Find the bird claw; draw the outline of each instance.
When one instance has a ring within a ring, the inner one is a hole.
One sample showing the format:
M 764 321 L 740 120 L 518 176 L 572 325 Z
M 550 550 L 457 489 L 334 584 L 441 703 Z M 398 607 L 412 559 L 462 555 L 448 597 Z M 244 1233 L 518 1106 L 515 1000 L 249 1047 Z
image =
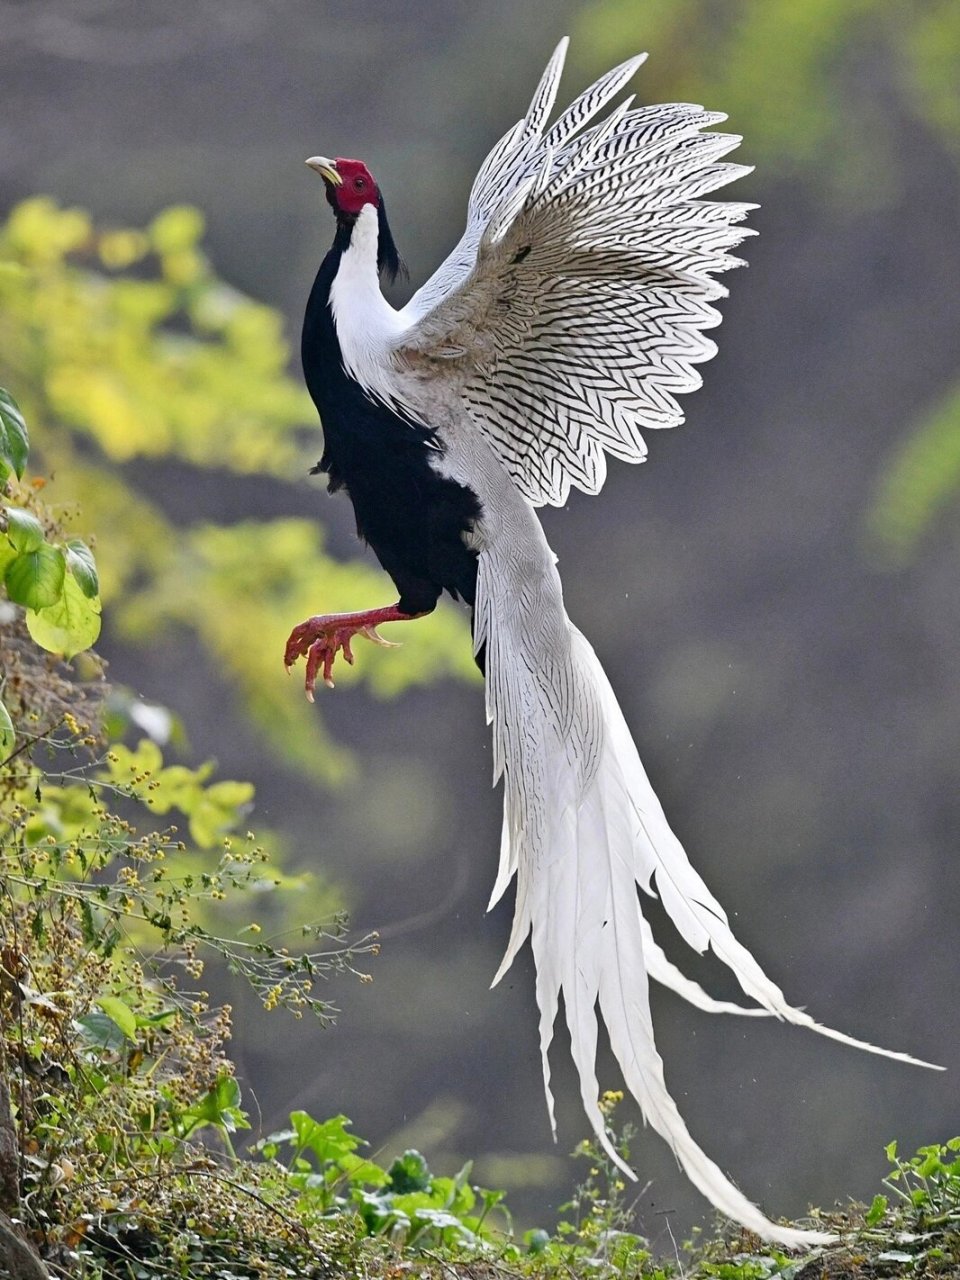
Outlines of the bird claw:
M 312 702 L 318 676 L 328 688 L 335 688 L 332 672 L 336 658 L 340 653 L 350 666 L 356 661 L 350 643 L 358 635 L 385 649 L 400 647 L 398 643 L 385 639 L 373 625 L 351 620 L 349 615 L 327 615 L 311 617 L 293 629 L 286 643 L 284 661 L 287 672 L 302 657 L 306 659 L 305 690 L 307 699 Z
M 375 626 L 363 627 L 358 633 L 362 635 L 377 646 L 392 649 L 402 647 L 401 642 L 391 641 L 382 636 L 377 630 Z

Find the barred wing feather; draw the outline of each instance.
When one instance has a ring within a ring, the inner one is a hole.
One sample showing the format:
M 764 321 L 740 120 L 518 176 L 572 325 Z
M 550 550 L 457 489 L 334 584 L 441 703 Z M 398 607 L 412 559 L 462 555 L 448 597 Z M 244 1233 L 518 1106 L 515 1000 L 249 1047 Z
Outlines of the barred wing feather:
M 468 202 L 467 225 L 461 240 L 438 270 L 413 297 L 403 312 L 408 321 L 418 321 L 465 281 L 474 267 L 481 237 L 494 211 L 508 194 L 517 189 L 535 168 L 537 153 L 543 150 L 542 136 L 545 125 L 554 104 L 568 44 L 565 37 L 557 47 L 546 68 L 524 119 L 516 123 L 493 148 L 476 175 Z M 646 58 L 645 54 L 630 59 L 605 75 L 573 104 L 558 120 L 545 139 L 546 147 L 555 148 L 607 104 L 631 77 Z
M 524 496 L 535 505 L 564 503 L 571 485 L 596 494 L 606 478 L 606 454 L 635 463 L 646 457 L 643 429 L 675 426 L 683 417 L 675 396 L 701 385 L 696 365 L 714 355 L 716 347 L 703 332 L 721 321 L 713 303 L 727 292 L 713 276 L 740 264 L 730 251 L 752 231 L 740 225 L 753 205 L 700 198 L 749 170 L 720 160 L 740 142 L 734 135 L 699 132 L 725 118 L 688 103 L 634 109 L 628 99 L 598 124 L 592 123 L 644 60 L 636 57 L 606 75 L 577 99 L 545 133 L 566 48 L 559 45 L 524 120 L 507 133 L 482 166 L 471 194 L 466 232 L 454 252 L 401 313 L 404 329 L 397 355 L 404 362 L 455 384 L 469 418 L 482 432 Z

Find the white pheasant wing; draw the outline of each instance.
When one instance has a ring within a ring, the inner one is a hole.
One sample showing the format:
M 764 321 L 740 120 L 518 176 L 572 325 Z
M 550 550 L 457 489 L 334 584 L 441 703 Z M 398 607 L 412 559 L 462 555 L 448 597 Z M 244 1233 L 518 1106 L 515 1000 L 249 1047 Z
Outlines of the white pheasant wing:
M 564 41 L 552 57 L 526 117 L 501 140 L 482 167 L 472 190 L 465 235 L 442 266 L 400 314 L 402 332 L 395 356 L 409 368 L 455 385 L 470 419 L 482 431 L 523 494 L 534 504 L 563 504 L 572 485 L 595 494 L 605 479 L 606 453 L 636 463 L 646 457 L 643 429 L 674 426 L 683 420 L 676 396 L 701 385 L 696 365 L 716 353 L 704 331 L 721 321 L 713 303 L 727 291 L 712 277 L 741 263 L 730 251 L 753 231 L 740 225 L 753 205 L 705 200 L 701 197 L 750 170 L 720 160 L 741 141 L 737 136 L 700 131 L 726 118 L 686 103 L 632 109 L 628 99 L 599 123 L 590 124 L 641 64 L 642 56 L 621 65 L 591 87 L 546 130 L 565 51 Z

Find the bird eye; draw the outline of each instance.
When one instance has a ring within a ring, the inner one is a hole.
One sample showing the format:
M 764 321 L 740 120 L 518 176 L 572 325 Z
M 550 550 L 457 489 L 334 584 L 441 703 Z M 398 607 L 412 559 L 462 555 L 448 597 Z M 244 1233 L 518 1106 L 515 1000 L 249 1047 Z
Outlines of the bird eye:
M 359 191 L 363 190 L 366 184 L 364 178 L 358 176 L 354 179 L 354 183 L 353 183 L 355 190 Z

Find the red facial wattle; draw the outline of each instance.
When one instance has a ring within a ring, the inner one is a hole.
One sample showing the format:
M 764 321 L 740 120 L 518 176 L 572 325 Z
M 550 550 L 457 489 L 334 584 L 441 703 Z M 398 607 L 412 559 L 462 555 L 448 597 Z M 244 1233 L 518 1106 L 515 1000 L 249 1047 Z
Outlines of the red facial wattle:
M 376 207 L 379 202 L 379 192 L 376 184 L 368 169 L 361 161 L 345 158 L 337 158 L 333 164 L 343 183 L 334 190 L 334 198 L 338 208 L 347 214 L 358 214 L 366 204 L 370 204 Z

